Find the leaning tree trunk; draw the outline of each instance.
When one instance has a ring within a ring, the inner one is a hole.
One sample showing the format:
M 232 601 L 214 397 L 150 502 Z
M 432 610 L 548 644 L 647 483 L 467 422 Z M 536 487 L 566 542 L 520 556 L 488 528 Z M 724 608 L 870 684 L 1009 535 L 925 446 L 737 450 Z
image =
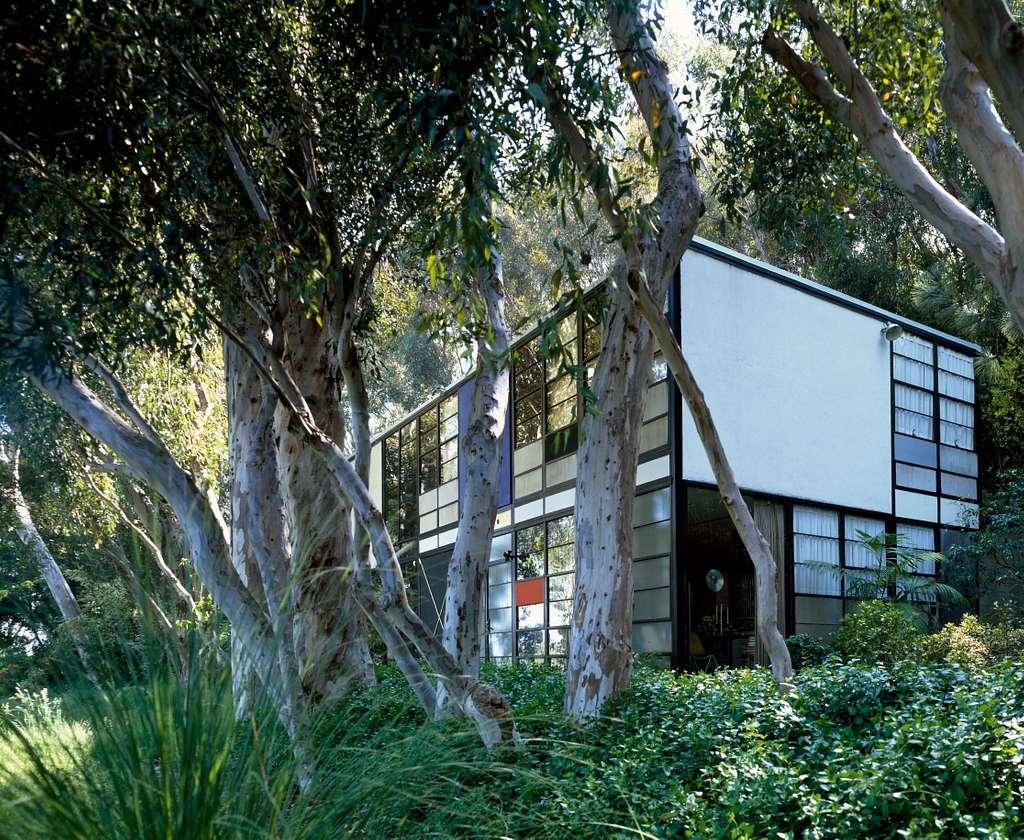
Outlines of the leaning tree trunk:
M 458 531 L 449 567 L 444 609 L 442 642 L 464 674 L 474 677 L 479 675 L 483 589 L 497 509 L 500 460 L 499 439 L 504 429 L 509 400 L 509 329 L 506 317 L 500 255 L 494 253 L 492 264 L 478 271 L 478 288 L 485 305 L 490 334 L 480 340 L 468 430 L 461 443 L 465 480 Z M 439 713 L 445 701 L 446 693 L 442 684 L 439 688 Z
M 639 310 L 655 335 L 669 368 L 685 400 L 707 456 L 724 505 L 754 565 L 756 581 L 756 623 L 759 636 L 768 654 L 774 676 L 782 687 L 788 686 L 792 677 L 791 658 L 778 624 L 778 567 L 767 541 L 757 526 L 752 514 L 742 495 L 705 398 L 672 332 L 668 319 L 655 301 L 644 279 L 639 276 L 631 287 Z
M 352 595 L 353 551 L 349 506 L 318 455 L 291 426 L 289 412 L 280 407 L 275 421 L 278 438 L 277 463 L 290 537 L 291 578 L 296 600 L 295 642 L 304 693 L 313 698 L 341 697 L 355 683 L 372 684 L 374 676 L 362 612 Z M 345 424 L 340 401 L 340 369 L 328 334 L 296 303 L 285 320 L 284 364 L 306 401 L 319 428 L 337 442 L 345 440 Z
M 611 288 L 612 300 L 593 388 L 597 398 L 597 414 L 587 414 L 583 424 L 576 484 L 576 575 L 564 711 L 579 720 L 596 714 L 606 700 L 629 686 L 632 672 L 632 593 L 633 516 L 640 433 L 647 397 L 649 373 L 654 351 L 649 330 L 633 306 L 624 306 L 620 298 L 627 293 L 618 285 Z

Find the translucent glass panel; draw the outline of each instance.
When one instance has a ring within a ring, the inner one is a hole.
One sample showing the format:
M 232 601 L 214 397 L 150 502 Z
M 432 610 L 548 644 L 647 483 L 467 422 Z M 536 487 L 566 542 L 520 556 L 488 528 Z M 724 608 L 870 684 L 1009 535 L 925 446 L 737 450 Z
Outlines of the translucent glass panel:
M 940 443 L 964 449 L 974 449 L 974 414 L 973 407 L 964 403 L 945 397 L 940 397 Z
M 501 659 L 512 656 L 513 636 L 512 608 L 513 602 L 512 588 L 513 584 L 512 533 L 495 536 L 492 540 L 488 573 L 487 613 L 488 621 L 488 653 L 491 658 Z
M 896 381 L 906 383 L 930 391 L 934 389 L 935 371 L 933 359 L 934 347 L 931 343 L 910 334 L 905 334 L 894 343 L 893 376 Z
M 923 526 L 906 523 L 897 523 L 897 539 L 900 546 L 913 552 L 936 552 L 935 528 L 928 526 Z M 916 575 L 923 578 L 934 578 L 937 572 L 936 565 L 934 557 L 921 557 L 913 570 Z M 917 600 L 934 600 L 934 593 L 929 592 L 924 596 L 918 596 Z
M 975 397 L 973 362 L 969 357 L 946 348 L 940 347 L 938 351 L 939 375 L 939 390 L 940 394 L 958 399 L 973 404 Z
M 652 364 L 649 389 L 643 424 L 641 428 L 640 452 L 645 453 L 666 446 L 668 442 L 668 414 L 669 394 L 668 383 L 666 379 L 667 371 L 659 351 Z
M 894 396 L 896 408 L 895 415 L 895 431 L 898 433 L 929 440 L 933 439 L 933 419 L 934 405 L 932 392 L 896 383 Z
M 671 652 L 671 567 L 669 554 L 671 549 L 671 487 L 665 487 L 636 497 L 634 512 L 633 621 L 633 645 L 635 650 L 642 652 Z
M 845 553 L 845 566 L 856 568 L 877 568 L 884 560 L 884 552 L 873 551 L 864 541 L 865 533 L 868 540 L 885 534 L 885 524 L 883 520 L 850 515 L 846 515 L 844 519 Z
M 803 506 L 795 506 L 793 510 L 794 524 L 794 572 L 795 590 L 798 594 L 819 595 L 841 595 L 840 577 L 837 570 L 839 566 L 839 517 L 838 512 Z
M 896 482 L 898 487 L 936 493 L 936 470 L 900 463 L 896 463 Z

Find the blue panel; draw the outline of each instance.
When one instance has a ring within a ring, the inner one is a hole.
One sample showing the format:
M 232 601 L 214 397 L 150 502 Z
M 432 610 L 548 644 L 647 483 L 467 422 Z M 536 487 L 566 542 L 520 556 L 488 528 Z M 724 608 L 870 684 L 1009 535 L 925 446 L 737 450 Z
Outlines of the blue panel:
M 894 434 L 894 447 L 895 459 L 907 463 L 935 468 L 937 464 L 937 448 L 935 443 L 899 434 Z
M 498 508 L 509 506 L 512 500 L 511 462 L 511 404 L 506 414 L 504 429 L 499 442 L 500 459 L 498 494 Z M 471 411 L 474 380 L 470 378 L 459 387 L 459 417 L 460 459 L 462 456 L 462 441 L 467 433 Z M 460 500 L 463 496 L 465 491 L 466 473 L 460 461 L 459 482 Z

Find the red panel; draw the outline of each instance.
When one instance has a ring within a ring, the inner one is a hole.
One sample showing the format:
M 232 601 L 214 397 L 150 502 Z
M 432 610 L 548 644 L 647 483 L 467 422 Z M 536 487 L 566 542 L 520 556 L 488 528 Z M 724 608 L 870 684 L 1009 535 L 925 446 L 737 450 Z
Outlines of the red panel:
M 539 604 L 543 603 L 544 595 L 544 578 L 539 577 L 516 582 L 516 605 L 521 606 Z

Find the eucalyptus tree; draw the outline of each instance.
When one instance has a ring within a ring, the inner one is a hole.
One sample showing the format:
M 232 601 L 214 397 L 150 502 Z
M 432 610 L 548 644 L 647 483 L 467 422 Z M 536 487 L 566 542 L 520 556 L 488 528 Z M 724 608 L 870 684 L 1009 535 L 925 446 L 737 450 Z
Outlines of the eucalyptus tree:
M 848 188 L 843 166 L 838 174 L 822 167 L 824 162 L 851 158 L 841 150 L 854 144 L 937 233 L 956 245 L 988 280 L 1019 327 L 1024 326 L 1024 276 L 1021 269 L 1024 234 L 1020 228 L 1024 157 L 1019 146 L 1024 120 L 1021 80 L 1023 71 L 1021 27 L 1003 0 L 979 2 L 849 4 L 800 2 L 731 2 L 697 4 L 707 30 L 736 47 L 736 59 L 720 86 L 726 110 L 738 109 L 744 119 L 731 122 L 732 139 L 765 152 L 760 161 L 752 157 L 753 177 L 772 182 L 784 198 L 788 194 L 787 175 L 812 172 L 841 191 Z M 935 163 L 936 137 L 943 128 L 951 132 L 970 166 L 952 174 Z M 972 200 L 971 181 L 983 183 L 988 199 L 979 205 Z
M 447 175 L 470 141 L 459 83 L 493 62 L 492 42 L 423 42 L 418 35 L 450 10 L 430 6 L 222 3 L 145 8 L 19 8 L 21 36 L 4 62 L 13 99 L 3 116 L 4 235 L 2 243 L 3 357 L 114 455 L 120 469 L 152 487 L 172 509 L 187 541 L 194 570 L 221 610 L 285 726 L 298 741 L 312 706 L 372 677 L 362 616 L 368 617 L 428 710 L 437 706 L 431 675 L 439 677 L 454 704 L 475 719 L 489 744 L 508 736 L 508 706 L 498 692 L 461 672 L 459 664 L 408 606 L 402 569 L 380 512 L 369 495 L 369 412 L 360 341 L 371 307 L 374 272 L 416 218 L 430 218 L 438 201 L 462 202 L 468 185 Z M 104 357 L 117 360 L 126 349 L 159 345 L 187 356 L 214 326 L 225 336 L 225 366 L 232 475 L 230 531 L 214 499 L 175 458 Z M 476 271 L 474 291 L 500 300 L 496 255 L 462 238 Z M 472 316 L 500 317 L 500 306 L 465 310 Z M 97 378 L 95 389 L 79 374 L 84 368 Z

